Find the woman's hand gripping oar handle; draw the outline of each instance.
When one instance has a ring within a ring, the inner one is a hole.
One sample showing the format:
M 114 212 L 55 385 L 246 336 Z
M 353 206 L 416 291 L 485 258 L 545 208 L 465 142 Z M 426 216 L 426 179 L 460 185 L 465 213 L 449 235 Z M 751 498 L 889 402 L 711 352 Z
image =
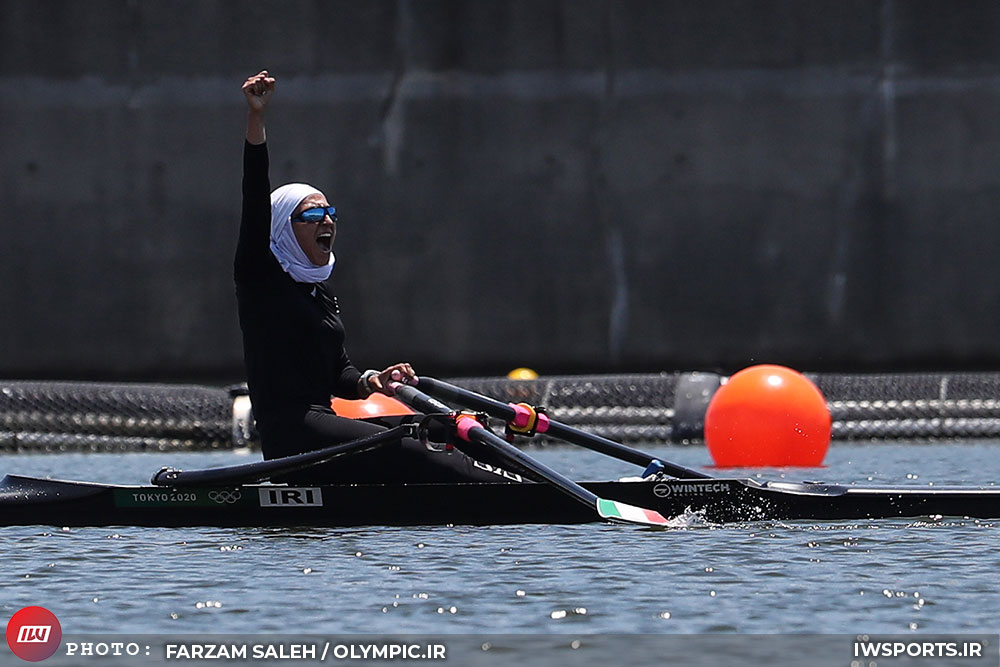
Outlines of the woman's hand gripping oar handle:
M 591 434 L 560 422 L 530 406 L 505 403 L 432 377 L 420 376 L 416 385 L 428 393 L 445 400 L 449 400 L 469 408 L 482 411 L 515 426 L 515 432 L 532 419 L 532 412 L 536 413 L 534 430 L 646 468 L 644 476 L 660 470 L 675 477 L 705 479 L 712 476 L 679 465 L 664 461 L 644 452 L 596 435 Z
M 392 387 L 396 397 L 422 412 L 443 412 L 442 408 L 454 414 L 457 436 L 492 450 L 495 455 L 529 471 L 566 494 L 596 511 L 601 518 L 647 526 L 665 527 L 669 525 L 668 520 L 657 512 L 616 501 L 601 498 L 573 481 L 524 453 L 489 431 L 473 416 L 456 413 L 447 406 L 411 386 L 396 383 Z

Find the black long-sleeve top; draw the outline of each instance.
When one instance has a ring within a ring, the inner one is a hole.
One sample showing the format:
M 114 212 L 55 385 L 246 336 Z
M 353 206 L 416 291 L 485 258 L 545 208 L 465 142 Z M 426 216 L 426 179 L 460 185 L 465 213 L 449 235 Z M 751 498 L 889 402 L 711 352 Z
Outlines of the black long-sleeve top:
M 234 273 L 247 379 L 255 415 L 260 422 L 285 410 L 313 406 L 329 407 L 331 395 L 347 398 L 358 398 L 359 371 L 351 362 L 344 345 L 345 333 L 336 299 L 324 283 L 308 284 L 295 282 L 282 268 L 270 249 L 271 210 L 268 154 L 266 144 L 253 145 L 246 141 L 244 149 L 243 198 L 241 225 L 234 265 Z

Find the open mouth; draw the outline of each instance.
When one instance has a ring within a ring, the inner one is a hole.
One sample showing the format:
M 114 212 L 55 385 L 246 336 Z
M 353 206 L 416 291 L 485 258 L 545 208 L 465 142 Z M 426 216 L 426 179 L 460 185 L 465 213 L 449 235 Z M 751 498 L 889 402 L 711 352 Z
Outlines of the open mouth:
M 317 245 L 324 253 L 328 253 L 332 251 L 333 236 L 331 232 L 321 232 L 316 238 Z

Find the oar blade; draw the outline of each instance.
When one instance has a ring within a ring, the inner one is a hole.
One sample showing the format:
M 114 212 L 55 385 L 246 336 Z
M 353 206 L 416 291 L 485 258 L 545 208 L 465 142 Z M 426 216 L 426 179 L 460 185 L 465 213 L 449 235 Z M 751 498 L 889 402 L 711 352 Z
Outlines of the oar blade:
M 600 498 L 598 498 L 597 505 L 598 514 L 605 519 L 633 524 L 657 527 L 667 527 L 671 526 L 670 520 L 664 517 L 657 511 L 631 505 L 622 502 Z

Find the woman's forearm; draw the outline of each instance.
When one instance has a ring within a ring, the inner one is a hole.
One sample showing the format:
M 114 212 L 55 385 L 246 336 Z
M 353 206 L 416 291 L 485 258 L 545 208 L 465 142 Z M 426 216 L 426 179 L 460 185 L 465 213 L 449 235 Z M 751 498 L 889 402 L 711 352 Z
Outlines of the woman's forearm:
M 253 145 L 259 145 L 265 143 L 266 137 L 264 118 L 263 112 L 251 110 L 248 112 L 246 140 Z
M 260 145 L 266 142 L 264 119 L 264 113 L 275 87 L 275 80 L 265 69 L 257 74 L 248 78 L 242 87 L 248 107 L 248 115 L 246 140 L 253 145 Z

